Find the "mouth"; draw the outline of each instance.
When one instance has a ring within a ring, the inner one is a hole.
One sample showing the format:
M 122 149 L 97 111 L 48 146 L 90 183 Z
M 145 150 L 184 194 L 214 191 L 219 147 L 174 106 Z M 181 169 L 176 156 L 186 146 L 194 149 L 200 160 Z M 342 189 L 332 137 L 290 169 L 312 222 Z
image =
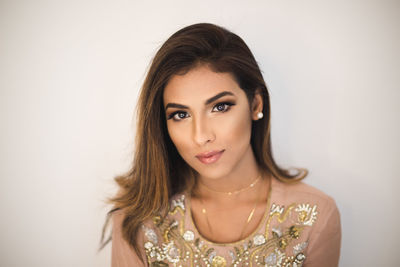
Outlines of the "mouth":
M 202 163 L 207 164 L 215 163 L 222 155 L 225 150 L 221 150 L 219 151 L 212 151 L 204 153 L 202 153 L 195 156 L 202 162 Z

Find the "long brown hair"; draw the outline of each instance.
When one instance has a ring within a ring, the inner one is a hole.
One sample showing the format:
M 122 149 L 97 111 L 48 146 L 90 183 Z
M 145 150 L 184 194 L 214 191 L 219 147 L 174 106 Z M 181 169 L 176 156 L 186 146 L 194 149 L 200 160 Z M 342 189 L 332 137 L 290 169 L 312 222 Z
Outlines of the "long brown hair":
M 307 174 L 306 169 L 298 169 L 297 174 L 290 174 L 288 170 L 278 167 L 272 156 L 270 136 L 270 107 L 269 94 L 264 80 L 258 65 L 252 53 L 243 40 L 235 34 L 219 26 L 206 23 L 201 23 L 186 27 L 173 34 L 161 47 L 155 55 L 142 87 L 137 108 L 137 129 L 133 164 L 131 170 L 124 175 L 115 178 L 120 188 L 120 193 L 109 201 L 115 206 L 108 214 L 108 219 L 115 210 L 124 209 L 125 216 L 122 226 L 123 236 L 139 255 L 139 248 L 136 242 L 139 228 L 142 223 L 156 214 L 166 211 L 171 196 L 193 185 L 194 181 L 194 172 L 178 153 L 167 132 L 166 119 L 163 103 L 163 91 L 166 85 L 173 75 L 182 74 L 201 64 L 207 64 L 214 72 L 225 72 L 233 74 L 240 88 L 245 91 L 248 101 L 252 103 L 256 91 L 262 94 L 264 104 L 263 109 L 264 117 L 260 120 L 253 122 L 252 128 L 251 145 L 260 168 L 283 182 L 292 182 L 304 178 Z

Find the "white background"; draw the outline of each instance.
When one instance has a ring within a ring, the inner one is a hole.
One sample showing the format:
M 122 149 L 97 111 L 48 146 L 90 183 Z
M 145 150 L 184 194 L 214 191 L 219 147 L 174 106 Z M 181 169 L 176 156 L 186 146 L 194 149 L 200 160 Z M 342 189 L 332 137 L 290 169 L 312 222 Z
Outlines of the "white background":
M 226 27 L 241 36 L 251 48 L 260 64 L 271 93 L 272 109 L 272 137 L 276 158 L 282 165 L 306 167 L 311 171 L 306 182 L 319 188 L 335 198 L 341 213 L 343 232 L 341 266 L 397 266 L 399 244 L 399 154 L 400 44 L 400 1 L 268 1 L 149 1 L 142 3 L 131 1 L 80 0 L 58 1 L 4 1 L 0 2 L 0 154 L 0 266 L 63 267 L 110 266 L 110 246 L 100 253 L 96 251 L 107 208 L 104 200 L 115 192 L 113 177 L 129 168 L 133 148 L 134 124 L 134 109 L 139 89 L 152 56 L 165 39 L 183 26 L 198 22 L 212 22 Z

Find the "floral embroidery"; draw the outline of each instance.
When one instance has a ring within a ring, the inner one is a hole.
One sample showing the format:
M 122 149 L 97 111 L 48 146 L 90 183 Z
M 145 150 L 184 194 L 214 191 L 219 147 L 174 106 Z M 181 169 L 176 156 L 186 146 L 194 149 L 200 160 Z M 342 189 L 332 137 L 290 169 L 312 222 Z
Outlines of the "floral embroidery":
M 318 212 L 316 211 L 317 207 L 315 204 L 312 208 L 309 204 L 299 204 L 295 210 L 296 211 L 299 213 L 299 220 L 303 225 L 312 226 L 315 221 L 317 218 L 317 216 Z
M 273 203 L 271 207 L 270 215 L 274 215 L 272 214 L 277 213 L 282 214 L 284 210 L 284 206 L 279 206 Z
M 207 266 L 211 267 L 242 266 L 252 266 L 279 267 L 284 266 L 301 267 L 306 258 L 305 251 L 308 245 L 307 241 L 295 243 L 301 236 L 304 229 L 313 225 L 317 219 L 318 212 L 316 205 L 304 204 L 293 204 L 286 207 L 272 204 L 267 217 L 263 221 L 264 227 L 259 229 L 255 234 L 243 241 L 232 244 L 227 254 L 221 253 L 219 245 L 205 241 L 191 230 L 185 229 L 185 195 L 182 194 L 171 200 L 170 210 L 165 219 L 159 216 L 153 217 L 154 228 L 143 226 L 146 240 L 144 246 L 148 262 L 151 267 L 159 267 L 170 266 L 179 267 L 187 266 L 194 267 Z M 274 226 L 270 230 L 270 224 Z M 162 236 L 161 240 L 156 236 Z
M 174 208 L 179 207 L 183 210 L 185 210 L 184 202 L 185 198 L 185 195 L 181 195 L 180 198 L 174 199 L 170 202 L 172 203 L 171 205 L 172 209 L 176 209 Z

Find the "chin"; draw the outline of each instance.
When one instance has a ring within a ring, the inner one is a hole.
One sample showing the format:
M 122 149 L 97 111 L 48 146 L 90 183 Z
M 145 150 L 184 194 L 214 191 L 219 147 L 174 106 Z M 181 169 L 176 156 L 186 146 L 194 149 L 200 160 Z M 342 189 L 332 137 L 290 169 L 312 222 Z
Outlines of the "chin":
M 195 171 L 201 176 L 208 179 L 218 179 L 222 177 L 227 176 L 230 172 L 231 171 L 226 168 L 206 168 L 208 167 L 204 168 L 194 168 Z

